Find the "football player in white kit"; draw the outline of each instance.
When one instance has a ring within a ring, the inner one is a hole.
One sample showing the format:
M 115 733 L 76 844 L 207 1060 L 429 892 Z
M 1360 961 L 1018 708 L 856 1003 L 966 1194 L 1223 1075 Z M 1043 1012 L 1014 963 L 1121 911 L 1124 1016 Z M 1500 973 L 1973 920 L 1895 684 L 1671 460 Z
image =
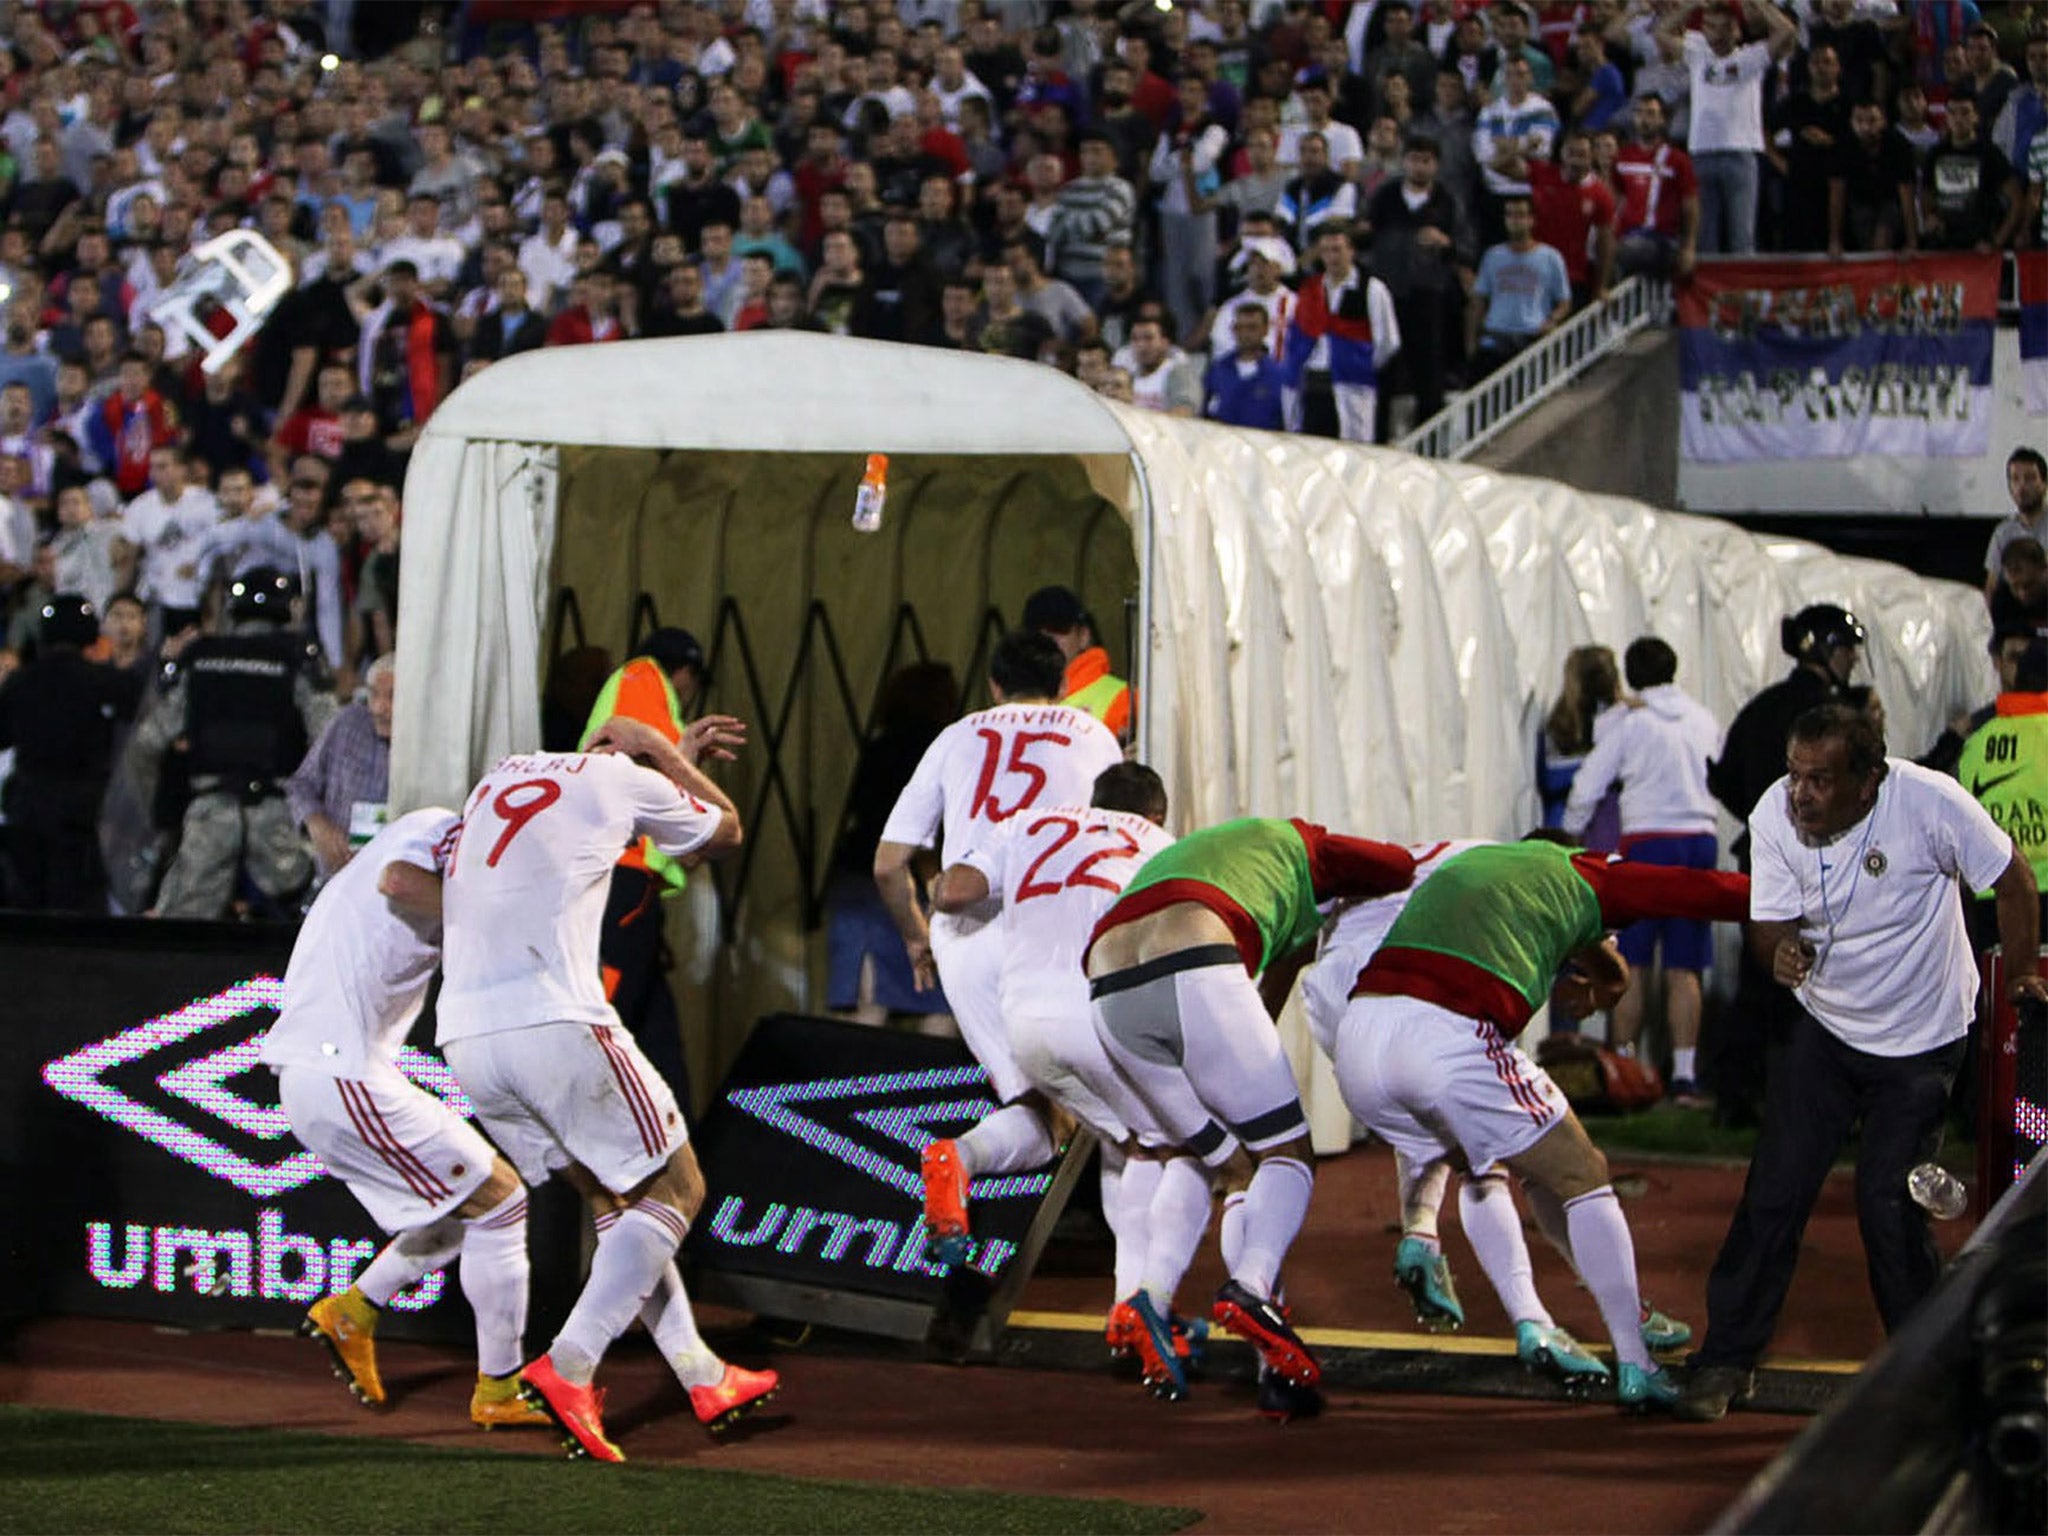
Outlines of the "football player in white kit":
M 698 1418 L 715 1429 L 766 1400 L 778 1384 L 774 1372 L 746 1372 L 719 1359 L 699 1336 L 673 1257 L 704 1196 L 704 1183 L 673 1093 L 644 1057 L 604 997 L 597 953 L 610 874 L 622 848 L 641 838 L 687 865 L 726 855 L 741 844 L 740 820 L 730 800 L 696 765 L 701 753 L 727 755 L 744 730 L 737 721 L 716 716 L 694 722 L 678 747 L 641 722 L 616 717 L 599 731 L 589 753 L 523 753 L 502 759 L 471 792 L 445 881 L 446 968 L 438 1009 L 440 1044 L 487 1128 L 530 1184 L 563 1172 L 600 1215 L 600 1236 L 583 1291 L 549 1350 L 519 1372 L 523 1394 L 564 1429 L 572 1453 L 614 1462 L 625 1458 L 605 1434 L 593 1376 L 610 1343 L 640 1316 L 688 1393 Z
M 547 1422 L 516 1391 L 528 1297 L 525 1188 L 509 1163 L 453 1108 L 404 1077 L 396 1057 L 419 1013 L 440 956 L 442 867 L 460 821 L 444 808 L 408 812 L 381 830 L 324 887 L 302 924 L 286 973 L 282 1008 L 258 1053 L 278 1076 L 280 1105 L 295 1135 L 342 1181 L 393 1239 L 349 1288 L 314 1303 L 300 1330 L 328 1347 L 339 1375 L 365 1405 L 386 1403 L 373 1341 L 378 1318 L 394 1294 L 461 1256 L 460 1281 L 476 1320 L 479 1373 L 471 1404 L 472 1421 L 486 1428 Z
M 1188 1343 L 1166 1331 L 1153 1340 L 1140 1313 L 1123 1300 L 1143 1289 L 1154 1232 L 1149 1212 L 1164 1163 L 1175 1155 L 1170 1139 L 1110 1060 L 1095 1032 L 1080 955 L 1096 922 L 1147 858 L 1173 841 L 1163 829 L 1168 797 L 1155 771 L 1138 763 L 1118 763 L 1098 776 L 1089 804 L 1039 807 L 990 830 L 943 871 L 933 891 L 934 906 L 944 914 L 999 903 L 1002 942 L 1001 1015 L 1012 1059 L 1033 1090 L 1018 1102 L 1045 1117 L 1053 1141 L 1062 1143 L 1076 1121 L 1100 1140 L 1103 1211 L 1115 1238 L 1115 1289 L 1106 1333 L 1114 1353 L 1137 1351 L 1149 1379 L 1163 1387 L 1173 1380 Z M 1018 1172 L 1031 1165 L 979 1152 L 979 1126 L 960 1137 L 961 1148 L 983 1175 Z M 1163 1259 L 1176 1272 L 1185 1268 L 1191 1253 Z M 1194 1237 L 1206 1227 L 1206 1202 Z
M 942 869 L 995 828 L 1038 806 L 1086 806 L 1098 775 L 1123 759 L 1115 736 L 1088 712 L 1057 703 L 1066 661 L 1056 642 L 1042 634 L 1020 631 L 1004 635 L 990 656 L 989 679 L 994 705 L 950 724 L 928 748 L 885 825 L 873 863 L 877 887 L 904 940 L 921 986 L 941 980 L 966 1045 L 987 1072 L 1001 1108 L 975 1127 L 969 1138 L 935 1140 L 923 1150 L 926 1220 L 937 1256 L 955 1264 L 965 1257 L 967 1186 L 986 1158 L 1005 1167 L 1034 1167 L 1051 1159 L 1057 1149 L 1044 1119 L 1028 1105 L 1017 1103 L 1032 1087 L 1011 1054 L 1000 1003 L 1004 945 L 992 905 L 939 914 L 928 923 L 918 903 L 910 861 L 936 840 Z
M 1582 1378 L 1604 1379 L 1605 1367 L 1561 1328 L 1535 1298 L 1530 1262 L 1508 1175 L 1498 1168 L 1480 1179 L 1464 1178 L 1459 1189 L 1460 1221 L 1487 1275 L 1505 1277 L 1495 1288 L 1512 1311 L 1515 1297 L 1529 1315 L 1514 1317 L 1523 1362 L 1571 1384 Z M 1304 1008 L 1312 1036 L 1334 1063 L 1355 980 L 1411 896 L 1445 860 L 1480 844 L 1480 840 L 1448 840 L 1411 846 L 1416 863 L 1415 880 L 1408 890 L 1342 907 L 1324 931 L 1316 959 L 1301 976 Z M 1394 1278 L 1411 1299 L 1419 1323 L 1432 1332 L 1456 1331 L 1465 1319 L 1438 1231 L 1439 1214 L 1453 1166 L 1446 1156 L 1423 1158 L 1393 1141 L 1403 1230 L 1395 1252 Z M 1574 1262 L 1563 1207 L 1549 1191 L 1531 1183 L 1523 1186 L 1540 1230 L 1568 1263 Z M 1646 1345 L 1655 1352 L 1680 1348 L 1691 1339 L 1692 1328 L 1644 1304 L 1642 1330 Z

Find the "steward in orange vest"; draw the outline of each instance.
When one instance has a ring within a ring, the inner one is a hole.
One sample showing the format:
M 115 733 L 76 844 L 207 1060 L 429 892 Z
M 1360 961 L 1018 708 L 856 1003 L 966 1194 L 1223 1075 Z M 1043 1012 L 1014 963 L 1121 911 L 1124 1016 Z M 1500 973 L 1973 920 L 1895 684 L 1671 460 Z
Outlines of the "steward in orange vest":
M 1058 643 L 1067 660 L 1060 702 L 1086 711 L 1102 721 L 1123 744 L 1129 745 L 1132 728 L 1132 692 L 1126 681 L 1111 674 L 1108 652 L 1097 643 L 1091 619 L 1078 595 L 1064 586 L 1048 586 L 1035 591 L 1025 602 L 1021 627 L 1046 634 Z

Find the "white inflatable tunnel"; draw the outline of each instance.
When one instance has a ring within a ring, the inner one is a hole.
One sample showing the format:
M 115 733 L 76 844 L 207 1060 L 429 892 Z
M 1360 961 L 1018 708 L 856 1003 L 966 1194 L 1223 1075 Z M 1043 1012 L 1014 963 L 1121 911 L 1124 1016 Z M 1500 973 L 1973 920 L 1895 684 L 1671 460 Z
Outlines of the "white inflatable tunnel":
M 728 779 L 749 822 L 749 866 L 692 886 L 679 981 L 698 1082 L 717 1074 L 761 1011 L 821 1007 L 818 898 L 868 710 L 888 669 L 925 656 L 953 663 L 972 705 L 987 640 L 1048 580 L 1080 589 L 1136 695 L 1140 753 L 1167 782 L 1177 831 L 1242 814 L 1295 815 L 1388 839 L 1518 835 L 1535 817 L 1535 736 L 1571 647 L 1661 634 L 1680 655 L 1679 682 L 1725 720 L 1783 669 L 1778 621 L 1807 602 L 1839 601 L 1862 618 L 1894 752 L 1920 753 L 1954 712 L 1989 696 L 1988 621 L 1976 591 L 1724 524 L 1479 468 L 1311 439 L 1230 429 L 1123 407 L 1038 364 L 790 331 L 538 350 L 495 364 L 452 394 L 420 437 L 406 486 L 392 808 L 461 803 L 472 781 L 501 754 L 538 744 L 549 662 L 573 638 L 620 656 L 650 622 L 691 627 L 713 650 L 713 706 L 751 719 L 755 748 Z M 1302 1031 L 1288 1029 L 1321 1145 L 1347 1142 L 1349 1122 Z M 878 534 L 850 527 L 856 485 L 871 453 L 890 455 L 888 509 Z

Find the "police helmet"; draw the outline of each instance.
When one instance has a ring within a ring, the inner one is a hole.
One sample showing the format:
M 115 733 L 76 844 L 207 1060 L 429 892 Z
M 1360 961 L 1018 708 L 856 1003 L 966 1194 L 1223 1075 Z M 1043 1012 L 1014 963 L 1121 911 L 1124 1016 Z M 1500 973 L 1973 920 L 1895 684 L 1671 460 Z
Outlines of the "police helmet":
M 292 605 L 299 593 L 298 582 L 294 576 L 270 566 L 256 566 L 236 577 L 229 589 L 228 608 L 230 618 L 236 622 L 266 622 L 281 625 L 290 623 Z
M 1847 610 L 1835 604 L 1814 604 L 1785 619 L 1781 627 L 1781 645 L 1786 654 L 1796 659 L 1821 659 L 1829 649 L 1846 646 L 1862 646 L 1867 638 L 1864 626 Z
M 39 639 L 43 645 L 70 645 L 83 649 L 98 640 L 100 632 L 99 615 L 89 599 L 78 593 L 54 594 L 40 609 Z

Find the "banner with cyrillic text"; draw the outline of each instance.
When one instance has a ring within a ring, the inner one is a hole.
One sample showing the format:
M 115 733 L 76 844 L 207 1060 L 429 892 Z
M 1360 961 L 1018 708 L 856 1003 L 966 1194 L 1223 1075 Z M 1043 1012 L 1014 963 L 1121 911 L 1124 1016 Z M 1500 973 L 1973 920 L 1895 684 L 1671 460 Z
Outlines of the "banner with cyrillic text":
M 1680 294 L 1682 454 L 1689 461 L 1726 462 L 1877 455 L 1904 458 L 1977 456 L 1989 450 L 1992 415 L 1992 373 L 1999 265 L 1993 254 L 1824 261 L 1703 262 Z

